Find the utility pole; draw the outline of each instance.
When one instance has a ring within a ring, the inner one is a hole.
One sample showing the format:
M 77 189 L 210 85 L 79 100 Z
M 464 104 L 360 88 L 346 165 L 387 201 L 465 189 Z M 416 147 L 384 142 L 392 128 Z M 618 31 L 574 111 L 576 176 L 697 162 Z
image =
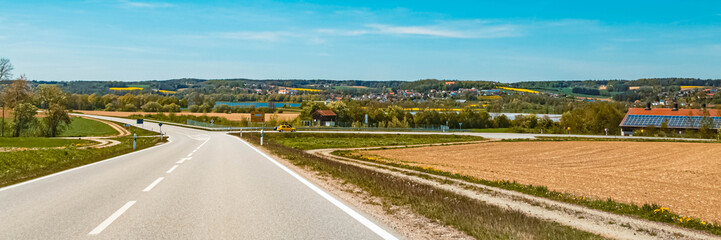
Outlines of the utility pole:
M 0 98 L 2 98 L 4 99 L 0 99 L 0 102 L 2 102 L 2 118 L 0 118 L 1 123 L 0 124 L 0 136 L 4 137 L 4 131 L 5 123 L 4 125 L 5 119 L 5 109 L 6 105 L 4 97 L 2 92 L 0 92 Z

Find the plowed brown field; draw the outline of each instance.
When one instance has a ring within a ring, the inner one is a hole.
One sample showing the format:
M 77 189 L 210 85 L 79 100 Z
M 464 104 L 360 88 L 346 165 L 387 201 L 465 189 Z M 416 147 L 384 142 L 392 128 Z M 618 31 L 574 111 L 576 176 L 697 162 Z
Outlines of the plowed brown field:
M 222 117 L 232 121 L 240 121 L 244 119 L 250 119 L 250 113 L 201 113 L 183 112 L 178 113 L 174 113 L 177 115 L 191 115 L 200 116 L 204 115 L 214 117 Z M 102 111 L 74 111 L 80 113 L 87 114 L 103 116 L 120 117 L 125 117 L 136 114 L 154 114 L 156 113 L 138 112 L 124 112 Z M 295 119 L 300 113 L 281 113 L 277 115 L 279 121 L 291 121 Z M 265 114 L 266 121 L 269 121 L 274 114 Z M 167 115 L 170 113 L 163 113 Z
M 559 142 L 492 142 L 475 144 L 367 151 L 363 154 L 371 154 L 419 166 L 425 166 L 488 180 L 515 180 L 520 183 L 547 186 L 549 189 L 602 199 L 611 198 L 617 201 L 636 204 L 653 203 L 665 206 L 680 214 L 721 223 L 721 144 L 705 143 L 578 141 Z

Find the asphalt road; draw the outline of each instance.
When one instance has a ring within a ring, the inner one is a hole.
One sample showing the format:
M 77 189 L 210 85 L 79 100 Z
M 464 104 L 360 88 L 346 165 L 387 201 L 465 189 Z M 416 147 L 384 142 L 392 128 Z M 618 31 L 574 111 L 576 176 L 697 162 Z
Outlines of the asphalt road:
M 394 239 L 395 233 L 376 221 L 344 203 L 241 140 L 223 133 L 203 131 L 165 125 L 162 129 L 172 138 L 170 143 L 0 189 L 0 239 L 77 239 L 81 238 L 102 239 Z M 115 121 L 131 123 L 129 120 L 104 117 Z M 158 126 L 153 123 L 144 123 L 148 126 Z

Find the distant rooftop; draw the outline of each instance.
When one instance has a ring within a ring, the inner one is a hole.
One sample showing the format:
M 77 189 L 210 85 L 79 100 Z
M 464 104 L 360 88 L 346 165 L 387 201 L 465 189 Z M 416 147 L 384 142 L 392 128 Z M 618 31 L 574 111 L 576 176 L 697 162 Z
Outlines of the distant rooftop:
M 696 129 L 701 128 L 704 117 L 704 111 L 701 109 L 679 109 L 675 111 L 671 108 L 653 108 L 649 110 L 642 108 L 630 108 L 620 125 L 621 127 L 636 128 L 642 128 L 650 126 L 661 127 L 665 122 L 668 128 L 683 129 Z M 708 117 L 713 121 L 712 128 L 721 128 L 721 115 L 719 110 L 713 109 L 708 109 Z
M 647 110 L 644 108 L 629 108 L 627 115 L 644 115 L 667 116 L 703 116 L 703 109 L 679 109 L 675 111 L 671 108 L 651 108 L 651 110 Z M 721 117 L 719 110 L 713 109 L 707 109 L 709 116 L 716 117 Z

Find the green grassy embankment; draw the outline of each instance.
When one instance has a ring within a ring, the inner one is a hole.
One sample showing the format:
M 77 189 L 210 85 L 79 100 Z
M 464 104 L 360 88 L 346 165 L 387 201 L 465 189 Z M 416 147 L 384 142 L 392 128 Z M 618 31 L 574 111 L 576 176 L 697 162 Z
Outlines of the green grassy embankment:
M 315 140 L 314 144 L 300 143 L 304 141 L 326 137 L 331 138 L 337 134 L 316 135 L 312 137 L 293 134 L 280 134 L 276 135 L 268 134 L 268 138 L 264 139 L 264 147 L 273 153 L 286 159 L 295 165 L 308 168 L 314 171 L 329 175 L 346 183 L 352 184 L 381 199 L 384 206 L 406 206 L 421 215 L 458 229 L 478 239 L 523 239 L 532 236 L 539 239 L 603 239 L 598 236 L 554 223 L 527 216 L 520 212 L 507 210 L 447 191 L 438 189 L 429 185 L 421 184 L 405 179 L 383 174 L 367 169 L 306 153 L 298 148 L 319 148 L 324 140 Z M 430 142 L 426 139 L 429 135 L 416 135 L 410 136 L 390 135 L 384 141 L 394 143 L 398 145 L 407 145 Z M 347 141 L 345 147 L 352 147 L 375 146 L 377 139 L 367 138 L 362 135 L 353 135 L 355 140 Z M 255 144 L 259 144 L 259 134 L 255 133 L 244 134 L 244 139 Z M 339 145 L 333 144 L 324 146 L 329 148 Z
M 109 136 L 119 134 L 116 130 L 104 123 L 97 121 L 89 119 L 77 117 L 72 117 L 72 122 L 68 127 L 59 137 L 74 137 L 97 136 Z

